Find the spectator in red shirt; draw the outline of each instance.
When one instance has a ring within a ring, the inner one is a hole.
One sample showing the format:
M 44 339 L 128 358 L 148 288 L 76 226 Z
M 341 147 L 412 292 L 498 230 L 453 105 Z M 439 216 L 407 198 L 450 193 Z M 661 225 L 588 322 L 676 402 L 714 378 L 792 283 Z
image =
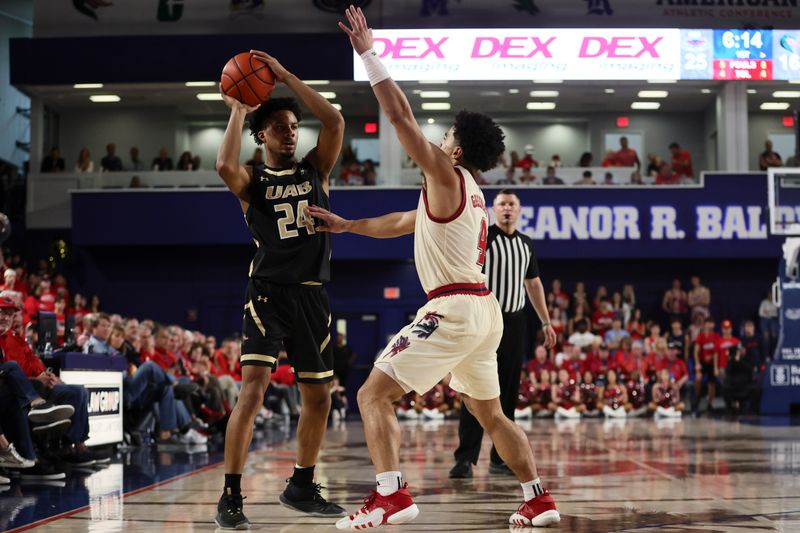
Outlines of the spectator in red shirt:
M 645 326 L 642 321 L 641 311 L 638 307 L 632 310 L 630 319 L 626 326 L 626 328 L 630 334 L 630 339 L 643 339 L 646 332 Z
M 682 359 L 678 357 L 679 353 L 677 349 L 673 348 L 669 348 L 667 352 L 667 356 L 659 362 L 658 371 L 667 370 L 677 386 L 681 390 L 688 380 L 688 370 L 686 365 Z
M 66 332 L 66 299 L 61 295 L 57 295 L 55 302 L 55 307 L 57 339 L 57 346 L 63 346 L 64 344 Z
M 657 341 L 662 338 L 661 334 L 660 325 L 654 322 L 650 322 L 648 326 L 649 332 L 649 336 L 644 339 L 644 352 L 649 353 L 654 352 L 656 348 L 655 346 Z
M 516 166 L 517 168 L 521 168 L 523 171 L 527 170 L 529 171 L 533 168 L 539 166 L 539 163 L 533 157 L 533 145 L 525 145 L 525 156 L 517 161 Z
M 217 364 L 223 374 L 231 376 L 236 382 L 241 382 L 241 369 L 239 361 L 241 352 L 241 345 L 236 339 L 227 339 L 223 341 L 222 347 L 217 354 Z
M 552 287 L 551 294 L 553 298 L 553 302 L 555 306 L 564 311 L 568 310 L 570 305 L 570 299 L 567 293 L 563 292 L 560 280 L 558 279 L 553 279 L 552 283 Z
M 68 309 L 68 313 L 75 317 L 75 324 L 80 326 L 82 322 L 84 317 L 89 311 L 87 307 L 87 303 L 85 297 L 80 293 L 75 293 L 72 298 L 72 306 Z
M 601 296 L 598 308 L 592 315 L 592 329 L 599 336 L 604 337 L 606 332 L 612 328 L 615 315 L 611 302 L 605 296 Z
M 691 154 L 686 149 L 682 149 L 677 142 L 674 142 L 669 145 L 669 149 L 671 153 L 671 164 L 674 172 L 678 179 L 687 178 L 693 178 L 694 174 Z
M 617 153 L 613 150 L 608 150 L 604 158 L 601 163 L 601 167 L 607 167 L 618 166 L 615 157 Z
M 534 351 L 534 358 L 530 360 L 527 366 L 527 371 L 529 375 L 531 375 L 534 380 L 538 380 L 543 372 L 550 373 L 555 373 L 557 369 L 553 362 L 548 359 L 547 349 L 542 345 L 538 345 Z
M 165 371 L 174 374 L 177 369 L 178 359 L 174 353 L 167 348 L 170 346 L 171 335 L 167 327 L 158 325 L 154 333 L 155 345 L 153 354 L 149 354 L 148 360 L 151 360 Z
M 662 162 L 655 180 L 656 185 L 674 185 L 680 183 L 680 178 L 673 170 L 670 164 L 666 162 Z
M 702 387 L 707 384 L 708 392 L 708 409 L 711 413 L 719 372 L 719 358 L 720 338 L 714 330 L 715 323 L 712 317 L 707 317 L 704 323 L 704 330 L 696 337 L 694 353 L 696 377 L 695 382 L 695 392 L 696 404 L 694 410 L 698 413 Z
M 626 136 L 620 137 L 620 149 L 614 155 L 615 166 L 628 167 L 636 166 L 638 168 L 642 165 L 636 151 L 629 147 L 629 142 Z
M 742 344 L 740 340 L 732 334 L 732 324 L 730 320 L 723 320 L 721 324 L 722 335 L 720 339 L 719 348 L 719 368 L 721 373 L 724 374 L 730 354 L 734 354 L 738 351 Z
M 580 358 L 580 350 L 573 346 L 567 352 L 567 357 L 561 363 L 558 371 L 566 371 L 570 379 L 575 380 L 579 379 L 583 364 Z
M 49 312 L 53 312 L 55 308 L 55 300 L 56 294 L 52 289 L 50 278 L 45 275 L 39 283 L 40 290 L 39 301 L 39 310 Z

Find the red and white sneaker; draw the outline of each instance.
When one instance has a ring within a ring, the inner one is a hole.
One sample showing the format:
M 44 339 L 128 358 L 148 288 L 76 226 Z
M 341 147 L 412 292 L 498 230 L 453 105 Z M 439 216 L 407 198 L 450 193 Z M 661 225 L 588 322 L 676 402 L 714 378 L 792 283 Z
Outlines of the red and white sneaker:
M 374 490 L 364 501 L 364 505 L 355 513 L 341 519 L 336 524 L 337 529 L 354 529 L 358 530 L 378 527 L 384 524 L 401 524 L 409 522 L 415 519 L 419 513 L 419 509 L 414 503 L 407 489 L 409 484 L 405 483 L 403 488 L 388 496 L 382 496 Z
M 549 492 L 545 489 L 542 494 L 521 504 L 518 510 L 509 519 L 510 524 L 521 526 L 546 527 L 560 522 L 560 516 L 558 512 L 554 501 Z

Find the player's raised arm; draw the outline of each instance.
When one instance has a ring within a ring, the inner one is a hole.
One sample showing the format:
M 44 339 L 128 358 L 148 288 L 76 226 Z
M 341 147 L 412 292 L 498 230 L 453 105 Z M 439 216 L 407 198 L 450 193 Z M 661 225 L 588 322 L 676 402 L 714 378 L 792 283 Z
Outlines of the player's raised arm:
M 450 158 L 438 147 L 427 140 L 420 129 L 406 97 L 400 88 L 391 78 L 379 60 L 373 48 L 372 30 L 368 26 L 364 15 L 361 9 L 350 6 L 346 12 L 350 27 L 339 21 L 339 26 L 349 37 L 354 50 L 361 56 L 370 79 L 370 83 L 382 110 L 395 128 L 399 140 L 411 159 L 415 161 L 429 179 L 448 185 L 455 185 L 458 181 L 458 177 L 454 170 Z
M 348 232 L 376 238 L 392 238 L 413 233 L 416 221 L 416 210 L 405 212 L 396 212 L 378 217 L 354 220 L 347 220 L 323 208 L 311 205 L 308 209 L 308 215 L 322 221 L 325 225 L 318 225 L 314 228 L 319 232 L 340 233 Z
M 249 202 L 248 187 L 252 177 L 251 170 L 240 165 L 241 135 L 246 115 L 256 110 L 259 106 L 248 106 L 227 95 L 221 90 L 223 101 L 231 110 L 228 124 L 221 144 L 218 150 L 215 167 L 218 173 L 222 178 L 231 192 L 244 202 Z
M 340 152 L 343 139 L 345 122 L 340 112 L 330 104 L 330 102 L 316 91 L 304 83 L 296 76 L 283 67 L 275 58 L 264 52 L 251 49 L 251 54 L 256 58 L 268 64 L 278 81 L 285 83 L 297 97 L 311 112 L 321 122 L 321 126 L 316 147 L 310 151 L 306 157 L 312 165 L 316 168 L 324 182 L 327 184 L 330 172 L 335 164 Z

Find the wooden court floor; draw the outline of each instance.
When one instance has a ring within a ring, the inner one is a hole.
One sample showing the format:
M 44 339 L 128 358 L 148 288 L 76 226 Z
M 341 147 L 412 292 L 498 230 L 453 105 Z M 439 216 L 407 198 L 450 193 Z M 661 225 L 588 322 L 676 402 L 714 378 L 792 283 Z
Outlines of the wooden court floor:
M 600 420 L 558 422 L 540 419 L 523 425 L 533 444 L 541 477 L 558 502 L 562 520 L 559 531 L 571 532 L 639 531 L 800 532 L 800 427 L 759 425 L 708 419 L 690 419 L 674 421 L 632 420 L 611 423 Z M 506 522 L 522 497 L 515 479 L 488 475 L 488 439 L 484 438 L 484 449 L 473 480 L 452 482 L 447 476 L 457 438 L 457 423 L 446 422 L 403 425 L 402 469 L 421 512 L 414 524 L 384 527 L 388 531 L 478 531 L 495 532 L 547 530 L 511 527 Z M 103 496 L 99 488 L 91 498 L 89 508 L 37 528 L 55 532 L 193 532 L 214 530 L 213 517 L 223 475 L 222 465 L 212 466 L 136 494 Z M 278 496 L 294 463 L 294 440 L 250 455 L 243 484 L 246 511 L 254 530 L 287 533 L 337 531 L 330 520 L 303 517 L 278 505 Z M 328 487 L 330 497 L 352 511 L 375 483 L 360 422 L 352 421 L 330 428 L 317 473 L 317 481 Z

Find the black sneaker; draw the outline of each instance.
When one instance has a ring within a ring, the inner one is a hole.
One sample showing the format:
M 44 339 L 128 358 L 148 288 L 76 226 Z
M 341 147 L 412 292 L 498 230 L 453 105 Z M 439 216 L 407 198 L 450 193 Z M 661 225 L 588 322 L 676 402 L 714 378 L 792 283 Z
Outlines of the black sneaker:
M 243 513 L 243 497 L 240 495 L 222 495 L 218 503 L 218 512 L 214 521 L 220 529 L 233 530 L 245 530 L 250 529 L 250 522 Z
M 328 501 L 320 494 L 323 487 L 319 484 L 314 483 L 306 487 L 300 486 L 294 483 L 289 477 L 287 486 L 279 498 L 280 502 L 283 506 L 298 512 L 304 513 L 316 517 L 337 517 L 346 515 L 346 511 L 340 506 L 334 503 Z
M 23 470 L 21 476 L 20 476 L 23 481 L 48 481 L 61 480 L 65 479 L 66 475 L 64 471 L 47 462 L 39 461 L 31 468 Z
M 85 452 L 71 452 L 69 453 L 65 453 L 61 458 L 64 462 L 72 466 L 82 467 L 86 467 L 91 466 L 95 464 L 95 460 L 91 457 L 89 453 Z
M 513 476 L 515 475 L 511 469 L 504 463 L 496 464 L 490 461 L 489 468 L 489 475 L 502 475 Z
M 457 461 L 448 474 L 450 479 L 469 479 L 473 477 L 472 464 L 468 461 Z
M 67 419 L 61 419 L 45 424 L 33 426 L 31 430 L 34 437 L 45 436 L 53 439 L 63 434 L 71 425 L 71 420 Z
M 31 423 L 35 425 L 42 424 L 49 424 L 61 420 L 69 419 L 74 413 L 74 408 L 70 405 L 57 405 L 46 401 L 30 408 L 28 414 L 28 418 Z

